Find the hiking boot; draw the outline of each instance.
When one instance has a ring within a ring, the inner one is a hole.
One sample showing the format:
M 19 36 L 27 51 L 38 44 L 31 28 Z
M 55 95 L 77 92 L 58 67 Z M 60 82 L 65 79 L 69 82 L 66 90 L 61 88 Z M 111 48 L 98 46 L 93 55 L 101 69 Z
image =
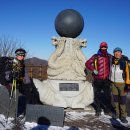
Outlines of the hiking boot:
M 121 117 L 120 119 L 122 123 L 128 123 L 127 119 L 125 117 Z
M 97 112 L 96 111 L 95 116 L 100 116 L 101 114 L 101 112 Z

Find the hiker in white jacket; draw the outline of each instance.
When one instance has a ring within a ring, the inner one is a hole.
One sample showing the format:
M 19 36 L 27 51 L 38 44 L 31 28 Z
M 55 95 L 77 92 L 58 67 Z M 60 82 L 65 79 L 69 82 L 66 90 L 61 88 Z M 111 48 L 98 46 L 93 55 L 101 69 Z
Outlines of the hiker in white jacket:
M 111 84 L 113 99 L 114 104 L 115 114 L 114 114 L 111 116 L 115 119 L 119 118 L 123 123 L 128 123 L 128 121 L 126 119 L 127 114 L 126 109 L 126 94 L 124 90 L 125 86 L 125 78 L 126 74 L 125 76 L 126 59 L 128 60 L 128 58 L 127 57 L 122 55 L 122 49 L 118 47 L 116 48 L 115 48 L 113 52 L 114 54 L 112 61 L 111 72 L 111 77 L 110 77 L 112 84 Z

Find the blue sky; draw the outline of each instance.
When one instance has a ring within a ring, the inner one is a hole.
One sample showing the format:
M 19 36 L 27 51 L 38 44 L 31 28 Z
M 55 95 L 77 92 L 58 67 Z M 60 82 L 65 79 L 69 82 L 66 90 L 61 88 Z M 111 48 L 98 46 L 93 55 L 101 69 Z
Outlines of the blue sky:
M 108 50 L 111 54 L 114 48 L 118 46 L 122 48 L 124 54 L 130 58 L 130 0 L 0 0 L 0 36 L 8 35 L 21 41 L 24 45 L 25 49 L 29 50 L 29 53 L 33 56 L 38 57 L 44 59 L 48 59 L 55 49 L 51 42 L 52 36 L 59 36 L 55 30 L 54 22 L 57 15 L 63 10 L 68 9 L 72 9 L 76 10 L 83 16 L 85 25 L 83 31 L 78 37 L 82 39 L 87 39 L 88 43 L 87 42 L 87 47 L 82 49 L 84 54 L 88 58 L 95 53 L 96 53 L 99 48 L 99 44 L 103 41 L 107 42 L 109 47 Z

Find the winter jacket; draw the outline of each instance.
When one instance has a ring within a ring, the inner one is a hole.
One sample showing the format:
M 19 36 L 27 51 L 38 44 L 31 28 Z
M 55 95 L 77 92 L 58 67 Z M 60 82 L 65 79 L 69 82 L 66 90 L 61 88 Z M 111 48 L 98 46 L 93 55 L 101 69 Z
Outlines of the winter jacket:
M 117 83 L 125 83 L 125 79 L 126 75 L 125 76 L 126 64 L 126 60 L 128 60 L 128 57 L 124 56 L 123 55 L 120 59 L 116 59 L 113 55 L 112 61 L 111 74 L 111 81 Z
M 107 53 L 108 54 L 104 55 L 100 52 L 98 52 L 98 53 L 94 55 L 87 61 L 86 62 L 85 64 L 88 69 L 93 72 L 96 68 L 95 67 L 95 60 L 97 57 L 97 68 L 98 74 L 96 75 L 93 73 L 92 72 L 94 79 L 108 79 L 109 78 L 110 70 L 110 63 L 112 59 L 112 55 L 111 55 Z
M 14 78 L 15 80 L 16 78 L 17 84 L 17 88 L 18 86 L 18 85 L 22 85 L 23 83 L 25 84 L 29 84 L 31 82 L 26 70 L 25 66 L 24 61 L 16 61 L 18 60 L 12 57 L 0 57 L 0 71 L 1 69 L 0 74 L 0 83 L 5 86 L 10 86 L 10 83 L 12 83 Z M 22 88 L 21 86 L 20 90 Z

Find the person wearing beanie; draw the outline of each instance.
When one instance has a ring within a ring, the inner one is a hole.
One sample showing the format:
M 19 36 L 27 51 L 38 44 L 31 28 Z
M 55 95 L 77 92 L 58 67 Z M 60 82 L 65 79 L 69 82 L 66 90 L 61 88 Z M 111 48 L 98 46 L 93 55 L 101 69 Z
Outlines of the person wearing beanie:
M 118 52 L 118 51 L 122 53 L 122 49 L 118 47 L 116 47 L 113 51 L 113 53 Z
M 109 79 L 110 71 L 110 64 L 112 57 L 112 55 L 107 52 L 108 46 L 109 45 L 105 42 L 102 42 L 99 47 L 99 49 L 97 53 L 92 56 L 89 60 L 87 60 L 85 64 L 86 68 L 92 71 L 93 79 L 94 79 L 93 81 L 94 97 L 95 113 L 96 116 L 100 116 L 102 111 L 102 107 L 104 109 L 104 113 L 110 115 L 111 113 L 111 96 L 110 83 Z M 104 104 L 101 100 L 102 91 L 103 93 L 103 99 L 105 102 Z
M 128 57 L 122 55 L 122 49 L 118 47 L 116 47 L 113 51 L 114 57 L 113 55 L 112 62 L 111 72 L 111 76 L 110 78 L 112 83 L 111 84 L 112 93 L 114 105 L 115 113 L 113 113 L 112 117 L 115 119 L 119 118 L 123 123 L 128 123 L 128 122 L 126 118 L 127 114 L 126 109 L 126 94 L 124 90 L 125 86 L 125 79 L 126 75 L 125 75 L 126 60 L 128 60 Z

